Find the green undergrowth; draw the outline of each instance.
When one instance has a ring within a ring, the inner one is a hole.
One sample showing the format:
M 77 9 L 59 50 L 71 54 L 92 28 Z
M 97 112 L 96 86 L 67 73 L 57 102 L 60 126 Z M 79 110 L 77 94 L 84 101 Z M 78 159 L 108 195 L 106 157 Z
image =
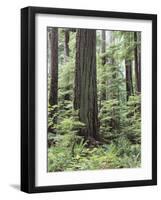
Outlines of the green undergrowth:
M 101 145 L 93 147 L 86 147 L 86 143 L 80 142 L 79 144 L 75 144 L 74 149 L 73 151 L 73 145 L 69 146 L 62 146 L 58 145 L 52 146 L 48 149 L 48 171 L 51 172 L 67 171 L 86 170 L 106 169 L 125 168 L 136 168 L 140 167 L 141 159 L 140 148 L 140 144 L 136 144 L 132 145 L 128 141 L 127 139 L 121 138 L 117 144 L 113 143 L 108 145 L 108 144 Z

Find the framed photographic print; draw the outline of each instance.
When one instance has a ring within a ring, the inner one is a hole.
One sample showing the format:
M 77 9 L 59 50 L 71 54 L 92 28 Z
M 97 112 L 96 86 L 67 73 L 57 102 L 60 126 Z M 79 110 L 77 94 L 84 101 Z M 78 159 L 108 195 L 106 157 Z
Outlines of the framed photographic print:
M 34 7 L 21 8 L 21 190 L 29 193 L 42 192 L 124 187 L 153 185 L 157 185 L 157 16 L 153 14 L 144 14 L 100 11 Z

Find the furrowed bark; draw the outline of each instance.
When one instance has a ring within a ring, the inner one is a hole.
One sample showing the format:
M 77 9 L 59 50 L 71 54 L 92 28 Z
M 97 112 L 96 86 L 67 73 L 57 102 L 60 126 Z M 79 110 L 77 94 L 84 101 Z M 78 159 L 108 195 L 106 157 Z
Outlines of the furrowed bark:
M 99 140 L 99 135 L 98 116 L 97 95 L 96 71 L 96 32 L 97 31 L 93 30 L 77 29 L 76 42 L 76 61 L 75 78 L 74 99 L 74 108 L 79 110 L 79 115 L 80 121 L 84 123 L 86 127 L 81 129 L 80 134 L 89 140 Z

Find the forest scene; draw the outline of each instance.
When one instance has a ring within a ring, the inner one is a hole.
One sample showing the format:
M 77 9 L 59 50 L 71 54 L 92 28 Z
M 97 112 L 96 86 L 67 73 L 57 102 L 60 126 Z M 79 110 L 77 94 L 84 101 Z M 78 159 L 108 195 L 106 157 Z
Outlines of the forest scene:
M 47 56 L 48 78 L 48 131 L 47 135 L 48 157 L 48 172 L 60 172 L 65 171 L 111 169 L 130 168 L 136 168 L 141 167 L 141 32 L 125 31 L 99 30 L 89 29 L 67 28 L 47 27 Z

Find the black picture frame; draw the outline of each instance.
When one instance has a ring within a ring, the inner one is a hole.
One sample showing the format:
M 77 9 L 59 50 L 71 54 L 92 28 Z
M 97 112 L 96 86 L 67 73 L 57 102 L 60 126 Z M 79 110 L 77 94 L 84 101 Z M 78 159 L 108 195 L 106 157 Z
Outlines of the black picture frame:
M 31 7 L 21 8 L 21 190 L 28 193 L 47 192 L 91 189 L 108 188 L 125 187 L 138 186 L 157 185 L 157 15 L 151 14 L 128 13 L 103 11 L 89 10 L 62 9 L 58 8 Z M 43 186 L 39 187 L 35 186 L 35 119 L 35 94 L 36 90 L 35 85 L 35 22 L 35 14 L 57 14 L 62 15 L 83 16 L 111 18 L 133 19 L 144 20 L 152 20 L 152 179 L 148 180 L 127 181 L 115 182 L 90 183 L 86 184 L 63 185 L 55 186 Z

